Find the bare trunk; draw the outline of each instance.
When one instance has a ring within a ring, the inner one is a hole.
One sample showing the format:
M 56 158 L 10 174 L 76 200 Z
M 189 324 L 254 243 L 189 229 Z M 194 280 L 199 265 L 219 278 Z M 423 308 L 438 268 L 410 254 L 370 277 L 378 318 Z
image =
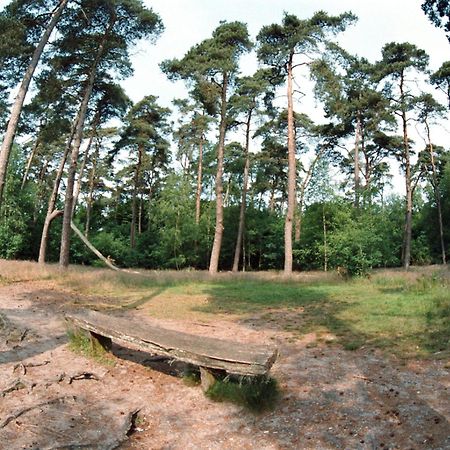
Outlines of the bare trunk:
M 25 186 L 31 166 L 35 155 L 39 147 L 40 143 L 40 142 L 39 138 L 37 138 L 27 161 L 27 162 L 21 185 L 21 190 L 23 190 Z
M 141 191 L 139 197 L 138 217 L 138 221 L 137 225 L 138 235 L 141 235 L 142 233 L 142 226 L 143 208 L 143 196 Z
M 354 204 L 355 208 L 359 208 L 360 202 L 360 159 L 359 154 L 361 138 L 361 127 L 362 129 L 361 121 L 359 113 L 358 114 L 355 132 L 354 162 L 354 185 L 355 193 L 354 191 L 355 199 Z
M 139 143 L 138 150 L 138 158 L 137 163 L 135 168 L 134 183 L 132 198 L 131 211 L 130 239 L 130 244 L 131 248 L 135 248 L 136 225 L 137 219 L 137 199 L 139 187 L 140 179 L 140 174 L 142 161 L 143 145 Z
M 286 213 L 284 239 L 285 249 L 284 274 L 288 276 L 292 274 L 293 262 L 292 243 L 293 245 L 293 223 L 295 208 L 296 198 L 296 158 L 295 151 L 294 128 L 293 101 L 293 72 L 293 53 L 291 53 L 288 63 L 287 86 L 288 108 L 288 164 L 287 211 Z
M 441 254 L 442 264 L 446 265 L 446 255 L 444 238 L 444 234 L 442 214 L 441 200 L 440 195 L 439 185 L 436 173 L 436 169 L 434 155 L 434 151 L 433 146 L 431 141 L 430 130 L 427 120 L 425 122 L 427 133 L 428 147 L 430 154 L 430 159 L 432 167 L 432 183 L 438 214 L 439 232 L 440 240 Z
M 197 174 L 197 179 L 196 200 L 195 221 L 197 225 L 200 223 L 201 204 L 202 178 L 203 164 L 203 137 L 202 135 L 199 144 L 199 152 Z
M 77 124 L 72 145 L 70 163 L 67 179 L 66 194 L 65 198 L 63 224 L 61 238 L 60 259 L 59 263 L 62 268 L 68 267 L 69 263 L 70 241 L 71 224 L 73 209 L 73 197 L 74 183 L 77 166 L 78 156 L 82 138 L 84 124 L 89 102 L 95 79 L 97 66 L 103 53 L 105 45 L 115 22 L 115 15 L 111 20 L 109 25 L 98 48 L 97 54 L 90 71 L 78 113 Z
M 87 162 L 89 158 L 89 155 L 93 140 L 95 136 L 97 129 L 98 124 L 100 117 L 99 112 L 97 112 L 92 126 L 92 130 L 89 139 L 88 143 L 85 150 L 83 161 L 80 168 L 78 178 L 75 184 L 73 199 L 73 207 L 72 216 L 74 215 L 77 204 L 80 191 L 81 187 L 82 177 L 83 177 Z
M 215 184 L 216 196 L 216 215 L 215 232 L 212 250 L 211 253 L 209 269 L 209 274 L 216 274 L 218 270 L 219 261 L 223 231 L 223 165 L 225 141 L 226 129 L 227 94 L 228 82 L 228 74 L 224 71 L 223 78 L 221 100 L 221 118 L 219 128 L 219 139 L 217 155 L 217 168 Z
M 70 149 L 75 130 L 75 123 L 74 123 L 61 159 L 55 179 L 50 197 L 48 204 L 46 218 L 45 220 L 41 237 L 40 247 L 38 261 L 40 264 L 44 264 L 46 259 L 46 254 L 48 239 L 49 228 L 52 221 L 53 220 L 52 215 L 55 209 L 59 191 L 59 187 L 62 179 L 66 162 Z
M 237 238 L 235 248 L 232 271 L 237 273 L 238 269 L 243 239 L 245 224 L 245 213 L 246 209 L 248 185 L 250 161 L 249 158 L 250 126 L 251 124 L 252 110 L 250 110 L 248 115 L 246 124 L 245 155 L 245 160 L 243 178 L 243 183 L 239 219 Z M 243 272 L 245 269 L 245 256 L 243 259 Z
M 75 225 L 72 221 L 71 223 L 71 228 L 78 236 L 87 247 L 101 260 L 110 268 L 114 270 L 119 271 L 120 269 L 113 265 L 111 261 L 107 258 L 91 244 L 88 240 Z
M 403 72 L 400 79 L 400 87 L 402 110 L 401 117 L 402 115 L 403 143 L 403 160 L 405 167 L 406 204 L 403 247 L 403 266 L 406 270 L 409 268 L 411 260 L 412 221 L 413 197 L 411 166 L 407 125 L 406 110 L 404 104 L 405 100 L 405 96 L 403 88 L 404 81 Z
M 88 196 L 87 201 L 86 214 L 86 218 L 84 234 L 86 238 L 88 237 L 90 226 L 91 214 L 93 202 L 93 195 L 95 184 L 97 161 L 99 151 L 97 146 L 94 156 L 93 161 L 93 166 L 90 173 L 89 180 Z
M 300 186 L 300 192 L 299 199 L 297 205 L 296 225 L 295 230 L 295 242 L 299 242 L 301 237 L 301 232 L 302 218 L 303 208 L 305 193 L 307 187 L 311 179 L 314 169 L 315 165 L 322 155 L 324 151 L 323 146 L 316 155 L 310 165 L 306 173 L 303 181 Z
M 0 209 L 2 204 L 3 194 L 9 157 L 12 146 L 26 95 L 34 73 L 44 48 L 47 43 L 49 38 L 61 15 L 69 0 L 61 0 L 57 8 L 53 11 L 52 16 L 44 33 L 34 52 L 30 63 L 26 71 L 11 110 L 11 114 L 0 150 Z
M 325 212 L 325 208 L 323 204 L 322 206 L 322 211 L 323 229 L 323 233 L 324 253 L 324 271 L 327 272 L 328 268 L 328 261 L 327 232 L 326 221 Z

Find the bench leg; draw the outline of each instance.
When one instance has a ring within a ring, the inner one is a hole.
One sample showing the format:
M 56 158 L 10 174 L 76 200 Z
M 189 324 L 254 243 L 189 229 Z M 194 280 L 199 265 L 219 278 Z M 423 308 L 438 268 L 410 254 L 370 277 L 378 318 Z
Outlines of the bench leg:
M 214 376 L 212 372 L 205 368 L 201 367 L 200 368 L 201 385 L 203 392 L 207 392 L 216 382 L 217 381 L 215 376 Z
M 108 352 L 110 351 L 112 347 L 112 343 L 111 339 L 93 332 L 90 332 L 90 336 L 91 348 L 94 353 L 97 353 L 98 351 L 103 352 L 105 351 Z

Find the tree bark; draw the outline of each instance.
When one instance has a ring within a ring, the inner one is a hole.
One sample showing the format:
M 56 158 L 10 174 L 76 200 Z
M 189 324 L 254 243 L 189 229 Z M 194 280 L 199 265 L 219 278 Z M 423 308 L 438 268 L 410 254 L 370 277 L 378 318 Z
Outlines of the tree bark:
M 99 154 L 98 144 L 97 144 L 93 159 L 93 165 L 89 177 L 89 183 L 87 203 L 86 210 L 86 218 L 84 234 L 86 238 L 88 237 L 90 225 L 92 207 L 93 203 L 93 195 L 95 184 L 96 175 L 97 161 Z
M 295 150 L 294 127 L 293 100 L 293 52 L 291 52 L 287 67 L 287 86 L 288 108 L 288 164 L 287 209 L 285 223 L 284 241 L 285 245 L 284 275 L 288 276 L 292 274 L 293 262 L 293 254 L 292 250 L 293 238 L 293 222 L 295 210 L 296 196 L 296 159 Z
M 33 76 L 41 56 L 44 48 L 47 43 L 52 32 L 69 0 L 61 0 L 58 6 L 53 12 L 50 20 L 33 54 L 32 58 L 23 78 L 17 95 L 13 104 L 10 117 L 1 147 L 0 152 L 0 210 L 2 204 L 4 187 L 6 179 L 6 175 L 10 152 L 12 147 L 23 105 L 26 96 Z
M 439 185 L 436 173 L 436 169 L 434 155 L 434 151 L 433 146 L 431 140 L 429 124 L 425 119 L 426 132 L 427 130 L 428 147 L 430 155 L 430 159 L 432 167 L 432 183 L 438 214 L 439 234 L 440 240 L 441 254 L 442 264 L 446 265 L 446 255 L 444 237 L 443 222 L 441 201 L 439 189 Z
M 221 104 L 221 116 L 219 128 L 219 138 L 217 156 L 217 168 L 215 184 L 216 196 L 216 215 L 215 232 L 212 250 L 210 259 L 209 272 L 211 274 L 216 274 L 218 271 L 218 267 L 221 248 L 223 233 L 223 167 L 226 127 L 227 95 L 228 83 L 228 74 L 224 71 L 222 83 Z
M 61 237 L 60 258 L 59 264 L 63 268 L 67 268 L 69 264 L 70 240 L 71 225 L 73 209 L 73 195 L 75 176 L 79 151 L 82 139 L 83 129 L 89 102 L 95 79 L 97 66 L 103 54 L 104 48 L 115 22 L 115 14 L 111 19 L 110 23 L 99 45 L 96 57 L 90 70 L 83 96 L 78 113 L 74 137 L 72 143 L 70 163 L 67 179 L 66 193 L 64 207 L 63 225 Z
M 67 158 L 70 151 L 71 145 L 75 130 L 76 122 L 73 125 L 60 162 L 53 186 L 52 192 L 49 199 L 46 216 L 41 237 L 40 247 L 38 261 L 40 264 L 44 264 L 46 259 L 46 254 L 48 239 L 49 228 L 52 221 L 53 220 L 52 215 L 55 209 L 58 196 L 59 188 L 62 178 Z
M 237 272 L 238 270 L 241 251 L 243 241 L 243 237 L 245 225 L 245 217 L 247 198 L 248 185 L 250 161 L 249 156 L 250 130 L 251 120 L 253 111 L 251 109 L 247 117 L 245 140 L 245 160 L 243 178 L 243 182 L 241 202 L 240 209 L 238 230 L 235 248 L 232 272 Z M 243 267 L 245 267 L 245 259 L 243 259 Z
M 100 119 L 99 111 L 97 111 L 92 126 L 92 128 L 88 143 L 85 150 L 84 155 L 83 161 L 81 165 L 79 173 L 78 178 L 75 184 L 73 199 L 73 207 L 72 216 L 75 212 L 75 209 L 77 205 L 79 195 L 81 188 L 81 183 L 88 159 L 89 159 L 90 150 L 95 136 L 97 131 L 97 127 Z
M 358 114 L 355 132 L 354 162 L 354 187 L 355 191 L 354 193 L 355 197 L 354 204 L 355 208 L 359 208 L 360 204 L 360 159 L 359 154 L 361 138 L 361 128 L 362 130 L 361 119 L 359 113 Z
M 71 224 L 71 228 L 78 236 L 87 247 L 101 260 L 110 268 L 114 270 L 119 271 L 120 269 L 113 265 L 109 259 L 107 258 L 91 244 L 88 240 L 83 234 L 75 225 L 72 221 Z
M 314 158 L 309 167 L 306 173 L 303 181 L 300 186 L 300 192 L 299 199 L 297 203 L 297 211 L 295 233 L 295 242 L 299 242 L 301 237 L 301 232 L 302 218 L 303 208 L 305 193 L 307 187 L 311 179 L 314 168 L 317 162 L 320 158 L 324 152 L 324 148 L 321 148 Z
M 326 220 L 325 211 L 325 207 L 326 206 L 322 205 L 322 213 L 323 229 L 323 233 L 324 253 L 324 271 L 327 272 L 328 268 L 328 250 L 327 231 Z
M 201 202 L 202 182 L 203 160 L 203 142 L 204 138 L 202 134 L 200 139 L 199 146 L 199 152 L 197 174 L 197 180 L 196 199 L 195 222 L 198 225 L 200 221 L 201 207 Z
M 21 190 L 23 190 L 25 186 L 31 166 L 35 155 L 39 147 L 40 143 L 40 139 L 38 138 L 37 137 L 36 141 L 28 158 L 24 174 L 22 180 L 21 186 Z
M 412 221 L 413 199 L 412 177 L 408 135 L 404 87 L 404 76 L 402 72 L 400 79 L 400 92 L 401 112 L 403 136 L 403 160 L 405 167 L 406 208 L 405 215 L 403 250 L 403 266 L 406 271 L 409 268 L 411 260 Z
M 141 165 L 142 163 L 143 145 L 139 143 L 138 148 L 138 158 L 137 163 L 135 168 L 134 181 L 131 209 L 131 214 L 130 237 L 130 247 L 135 248 L 136 225 L 137 221 L 137 199 L 139 187 L 140 179 Z

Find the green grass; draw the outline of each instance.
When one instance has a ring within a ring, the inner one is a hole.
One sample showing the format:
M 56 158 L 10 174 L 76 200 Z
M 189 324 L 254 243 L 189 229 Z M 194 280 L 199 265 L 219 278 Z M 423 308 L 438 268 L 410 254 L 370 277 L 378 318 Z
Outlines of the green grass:
M 312 332 L 332 333 L 337 336 L 337 340 L 345 349 L 355 350 L 363 346 L 368 346 L 385 349 L 402 357 L 439 355 L 445 358 L 450 352 L 450 284 L 448 278 L 441 276 L 422 276 L 415 280 L 404 277 L 401 273 L 392 278 L 375 277 L 371 279 L 358 279 L 347 282 L 283 283 L 265 282 L 216 283 L 209 286 L 210 303 L 198 309 L 213 314 L 217 312 L 250 316 L 264 311 L 263 319 L 278 324 L 283 330 L 301 334 Z
M 217 402 L 228 401 L 243 406 L 253 412 L 261 412 L 273 409 L 279 398 L 280 393 L 276 379 L 269 377 L 241 377 L 237 380 L 225 379 L 216 381 L 207 391 L 206 396 Z
M 260 327 L 268 326 L 291 334 L 293 341 L 307 333 L 316 333 L 319 341 L 331 345 L 339 344 L 349 351 L 364 347 L 378 348 L 401 357 L 449 358 L 450 353 L 450 271 L 445 267 L 412 268 L 409 272 L 394 270 L 373 272 L 371 278 L 343 280 L 332 274 L 300 273 L 287 280 L 276 273 L 219 274 L 213 277 L 204 272 L 165 272 L 145 271 L 141 274 L 121 273 L 105 270 L 78 267 L 62 272 L 51 266 L 40 267 L 27 262 L 0 262 L 4 280 L 27 279 L 48 279 L 80 296 L 80 300 L 72 303 L 82 307 L 99 306 L 104 298 L 104 307 L 139 309 L 139 314 L 168 319 L 214 321 L 218 318 L 244 322 L 248 320 L 257 321 Z M 61 295 L 61 302 L 66 301 Z
M 145 305 L 145 313 L 164 318 L 170 304 L 176 309 L 176 318 L 191 317 L 194 312 L 213 321 L 217 314 L 237 316 L 244 320 L 257 316 L 263 321 L 299 336 L 316 331 L 318 335 L 330 333 L 338 337 L 329 344 L 339 343 L 345 350 L 355 350 L 362 347 L 380 348 L 401 357 L 447 357 L 450 353 L 450 298 L 449 294 L 450 279 L 446 270 L 434 273 L 426 272 L 422 274 L 395 271 L 373 275 L 370 279 L 355 279 L 347 281 L 326 277 L 309 281 L 251 274 L 244 276 L 232 276 L 227 274 L 211 278 L 202 273 L 153 273 L 148 276 L 122 274 L 116 276 L 108 272 L 96 277 L 96 283 L 88 290 L 84 276 L 72 277 L 69 284 L 76 290 L 93 293 L 101 291 L 106 295 L 117 297 L 122 303 L 118 306 L 129 309 Z M 154 300 L 159 297 L 159 309 Z M 208 299 L 202 302 L 195 299 Z M 174 297 L 178 303 L 174 305 Z
M 78 329 L 69 329 L 67 333 L 69 340 L 69 349 L 76 353 L 83 355 L 83 356 L 95 359 L 98 362 L 105 365 L 114 365 L 114 361 L 110 354 L 105 350 L 98 345 L 93 345 L 89 337 L 88 333 Z

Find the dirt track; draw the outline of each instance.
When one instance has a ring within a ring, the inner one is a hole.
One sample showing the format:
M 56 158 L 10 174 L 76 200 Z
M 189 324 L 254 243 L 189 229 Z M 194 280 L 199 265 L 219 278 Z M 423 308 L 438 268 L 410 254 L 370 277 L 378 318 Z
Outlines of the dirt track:
M 258 316 L 244 322 L 234 319 L 211 322 L 160 320 L 161 325 L 188 332 L 249 342 L 276 342 L 282 354 L 271 372 L 282 388 L 282 399 L 274 411 L 256 416 L 237 406 L 209 401 L 198 387 L 188 387 L 176 374 L 177 366 L 153 361 L 148 355 L 115 346 L 116 364 L 112 366 L 103 365 L 74 354 L 67 347 L 62 313 L 75 307 L 76 295 L 61 291 L 49 282 L 24 282 L 0 288 L 0 391 L 5 393 L 0 399 L 0 448 L 11 449 L 31 448 L 36 449 L 86 448 L 93 449 L 123 448 L 152 449 L 450 449 L 450 375 L 442 362 L 414 361 L 402 364 L 371 350 L 343 351 L 338 346 L 317 343 L 313 334 L 296 340 L 287 332 L 281 332 Z M 139 310 L 125 313 L 144 319 Z

